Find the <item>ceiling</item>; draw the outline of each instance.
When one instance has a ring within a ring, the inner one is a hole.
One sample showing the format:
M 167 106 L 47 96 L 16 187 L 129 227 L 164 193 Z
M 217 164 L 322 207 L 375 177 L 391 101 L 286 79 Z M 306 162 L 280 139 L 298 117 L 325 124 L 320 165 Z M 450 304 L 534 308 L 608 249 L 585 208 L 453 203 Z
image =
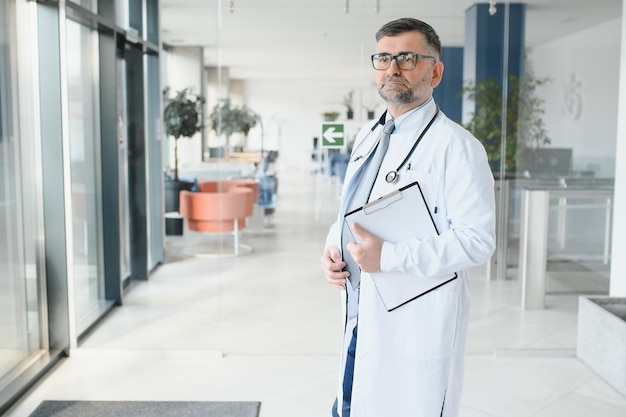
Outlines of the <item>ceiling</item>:
M 264 79 L 349 79 L 360 74 L 369 74 L 369 56 L 375 49 L 374 33 L 386 22 L 401 17 L 416 17 L 429 23 L 437 30 L 444 46 L 462 46 L 464 37 L 464 17 L 466 9 L 476 3 L 468 0 L 442 0 L 428 1 L 406 0 L 285 0 L 161 0 L 161 37 L 164 44 L 172 46 L 200 46 L 204 48 L 205 65 L 229 67 L 231 79 L 253 80 Z M 527 0 L 526 45 L 533 46 L 621 16 L 622 0 Z M 505 13 L 505 3 L 497 2 L 497 13 Z M 349 6 L 347 14 L 344 10 L 346 2 Z

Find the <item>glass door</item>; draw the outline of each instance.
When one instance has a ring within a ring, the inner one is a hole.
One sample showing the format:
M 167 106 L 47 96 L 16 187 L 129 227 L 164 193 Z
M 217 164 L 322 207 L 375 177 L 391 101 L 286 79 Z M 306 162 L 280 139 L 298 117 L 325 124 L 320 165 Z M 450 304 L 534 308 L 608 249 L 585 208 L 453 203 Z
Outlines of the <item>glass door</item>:
M 12 75 L 14 74 L 11 57 L 14 52 L 11 40 L 15 36 L 10 31 L 11 26 L 10 18 L 14 9 L 8 1 L 0 1 L 0 176 L 0 272 L 3 277 L 0 281 L 0 377 L 8 372 L 28 354 L 28 327 L 26 297 L 26 284 L 23 253 L 20 249 L 23 236 L 18 219 L 21 219 L 22 205 L 19 190 L 20 177 L 18 173 L 19 167 L 19 160 L 15 114 L 11 112 L 14 104 Z
M 123 283 L 131 274 L 130 251 L 130 205 L 129 184 L 128 161 L 128 136 L 127 132 L 128 122 L 128 115 L 126 93 L 126 64 L 124 59 L 118 56 L 116 59 L 117 63 L 116 67 L 117 75 L 117 113 L 118 159 L 118 184 L 120 215 L 119 217 L 120 239 L 120 277 Z
M 17 47 L 18 29 L 15 24 L 17 17 L 17 8 L 14 1 L 0 0 L 0 278 L 0 361 L 0 407 L 4 398 L 3 390 L 17 378 L 36 358 L 44 354 L 47 348 L 47 327 L 45 323 L 46 301 L 42 290 L 44 282 L 38 263 L 42 242 L 40 200 L 41 182 L 38 177 L 39 157 L 35 139 L 37 135 L 32 112 L 20 111 L 30 104 L 30 90 L 20 88 L 28 85 L 31 80 L 19 73 L 17 66 L 18 54 L 22 65 L 27 65 L 28 60 Z M 28 43 L 32 38 L 24 36 L 23 43 Z M 22 94 L 18 102 L 18 90 Z
M 98 68 L 98 32 L 73 20 L 67 20 L 67 57 L 70 159 L 73 257 L 73 275 L 77 333 L 81 333 L 93 323 L 106 308 L 102 267 L 102 246 L 100 188 L 100 139 L 99 78 L 96 68 Z

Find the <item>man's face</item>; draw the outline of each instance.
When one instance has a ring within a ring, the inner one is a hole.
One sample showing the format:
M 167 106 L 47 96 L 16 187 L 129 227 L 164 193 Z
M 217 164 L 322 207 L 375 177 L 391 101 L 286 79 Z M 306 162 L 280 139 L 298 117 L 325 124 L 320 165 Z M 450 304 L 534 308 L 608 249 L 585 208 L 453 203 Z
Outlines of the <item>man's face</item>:
M 433 89 L 439 84 L 443 70 L 443 65 L 440 61 L 435 62 L 431 59 L 419 59 L 414 70 L 401 70 L 398 66 L 396 61 L 392 60 L 390 67 L 386 70 L 376 70 L 376 84 L 380 95 L 388 104 L 402 107 L 406 106 L 415 107 L 426 101 L 432 94 Z M 433 55 L 434 51 L 428 50 L 422 34 L 417 32 L 407 32 L 394 36 L 388 36 L 381 38 L 377 45 L 376 53 L 388 53 L 394 55 L 406 52 L 416 53 L 426 55 Z

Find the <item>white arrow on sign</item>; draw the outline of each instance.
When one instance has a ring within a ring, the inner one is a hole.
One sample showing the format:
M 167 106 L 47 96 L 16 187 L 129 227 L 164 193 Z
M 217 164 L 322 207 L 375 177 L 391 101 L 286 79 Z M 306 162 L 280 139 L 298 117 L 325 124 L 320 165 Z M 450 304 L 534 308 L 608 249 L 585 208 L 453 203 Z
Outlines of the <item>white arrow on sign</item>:
M 331 126 L 323 133 L 323 137 L 327 142 L 332 143 L 336 143 L 335 139 L 338 139 L 343 138 L 344 135 L 343 132 L 335 132 L 335 127 Z

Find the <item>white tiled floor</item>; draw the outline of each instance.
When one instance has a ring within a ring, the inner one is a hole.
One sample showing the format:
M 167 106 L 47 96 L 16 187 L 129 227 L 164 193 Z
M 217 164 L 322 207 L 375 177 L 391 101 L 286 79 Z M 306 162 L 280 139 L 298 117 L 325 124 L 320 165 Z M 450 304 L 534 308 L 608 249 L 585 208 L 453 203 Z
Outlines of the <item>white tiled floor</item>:
M 278 205 L 270 228 L 245 231 L 241 242 L 254 247 L 254 253 L 237 258 L 208 259 L 185 256 L 189 248 L 207 250 L 219 237 L 191 235 L 167 238 L 167 262 L 155 271 L 148 281 L 134 285 L 125 297 L 124 306 L 113 311 L 80 346 L 4 417 L 25 417 L 44 399 L 100 400 L 261 400 L 261 417 L 328 417 L 337 378 L 341 332 L 339 297 L 336 291 L 325 283 L 318 266 L 326 231 L 336 211 L 338 189 L 332 181 L 302 172 L 280 172 Z M 461 417 L 625 417 L 626 400 L 575 358 L 576 322 L 576 297 L 552 297 L 543 311 L 520 311 L 518 304 L 519 285 L 516 281 L 486 282 L 480 268 L 473 270 L 473 305 L 467 351 L 466 378 Z

